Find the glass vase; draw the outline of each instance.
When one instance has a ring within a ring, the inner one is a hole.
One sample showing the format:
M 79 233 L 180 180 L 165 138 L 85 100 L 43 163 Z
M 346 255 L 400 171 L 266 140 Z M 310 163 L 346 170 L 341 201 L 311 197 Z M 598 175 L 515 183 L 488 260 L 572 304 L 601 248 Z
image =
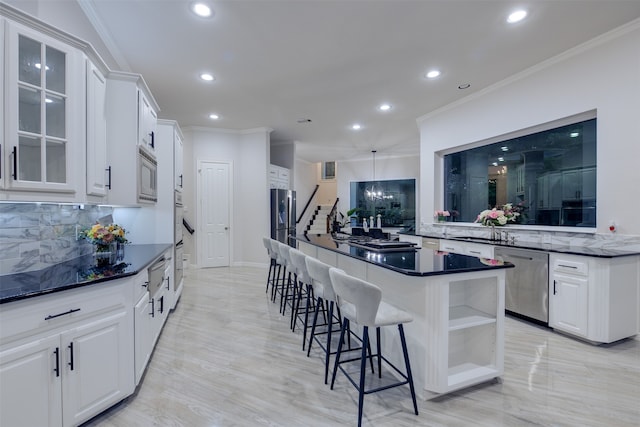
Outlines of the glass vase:
M 116 262 L 117 254 L 117 242 L 112 242 L 107 244 L 96 244 L 95 247 L 95 254 L 94 252 L 95 262 L 97 267 L 102 267 L 114 264 Z

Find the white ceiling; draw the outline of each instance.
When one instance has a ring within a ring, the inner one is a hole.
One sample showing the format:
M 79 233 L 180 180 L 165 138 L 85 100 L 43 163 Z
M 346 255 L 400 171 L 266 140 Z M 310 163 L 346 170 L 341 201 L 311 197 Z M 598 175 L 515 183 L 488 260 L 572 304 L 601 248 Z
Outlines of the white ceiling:
M 98 19 L 102 37 L 123 70 L 143 74 L 161 109 L 159 117 L 177 120 L 182 127 L 203 126 L 242 130 L 263 127 L 272 128 L 271 141 L 297 141 L 297 156 L 312 161 L 368 157 L 373 148 L 381 155 L 418 154 L 419 146 L 417 118 L 626 23 L 640 17 L 640 0 L 526 0 L 522 1 L 458 0 L 284 0 L 208 0 L 216 15 L 207 19 L 195 17 L 189 10 L 189 0 L 77 0 Z M 504 21 L 508 14 L 521 5 L 529 11 L 527 20 L 511 26 Z M 433 68 L 442 70 L 441 78 L 426 80 L 424 73 Z M 206 83 L 197 78 L 205 70 L 217 76 L 214 82 Z M 392 104 L 392 110 L 383 114 L 375 108 L 383 101 Z M 213 111 L 222 117 L 214 122 L 207 117 Z M 356 122 L 364 127 L 355 133 L 349 127 Z M 463 83 L 472 85 L 467 90 L 457 89 Z M 311 119 L 311 123 L 297 123 L 299 119 Z

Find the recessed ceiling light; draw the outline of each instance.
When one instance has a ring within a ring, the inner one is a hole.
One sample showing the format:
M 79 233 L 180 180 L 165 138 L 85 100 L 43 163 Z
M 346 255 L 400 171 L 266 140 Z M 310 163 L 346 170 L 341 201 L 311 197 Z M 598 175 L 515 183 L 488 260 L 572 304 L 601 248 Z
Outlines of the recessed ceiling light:
M 508 23 L 515 23 L 520 21 L 524 19 L 527 15 L 527 11 L 525 10 L 520 10 L 512 12 L 508 17 L 507 20 Z
M 200 76 L 201 79 L 205 81 L 211 81 L 215 80 L 215 78 L 212 74 L 208 73 L 202 73 Z
M 503 152 L 506 152 L 510 149 L 506 146 L 502 146 L 501 149 Z
M 463 83 L 458 86 L 458 89 L 465 90 L 463 89 L 468 89 L 470 86 L 470 84 L 468 83 Z
M 213 120 L 215 120 L 219 119 L 219 115 L 214 113 L 211 114 L 210 113 L 208 117 Z
M 498 161 L 503 162 L 504 162 L 504 157 L 500 157 L 499 156 Z
M 356 123 L 351 126 L 352 130 L 359 130 L 361 129 L 361 125 Z
M 192 4 L 191 8 L 193 12 L 199 16 L 204 17 L 209 17 L 212 15 L 212 11 L 210 7 L 204 3 L 200 2 L 199 2 Z
M 391 105 L 387 103 L 382 103 L 384 104 L 379 105 L 378 109 L 381 111 L 389 111 L 391 109 Z
M 579 136 L 580 135 L 579 132 L 571 132 L 570 135 L 570 137 L 574 138 Z
M 426 77 L 430 79 L 435 78 L 439 76 L 440 76 L 441 72 L 438 70 L 432 70 L 426 73 Z

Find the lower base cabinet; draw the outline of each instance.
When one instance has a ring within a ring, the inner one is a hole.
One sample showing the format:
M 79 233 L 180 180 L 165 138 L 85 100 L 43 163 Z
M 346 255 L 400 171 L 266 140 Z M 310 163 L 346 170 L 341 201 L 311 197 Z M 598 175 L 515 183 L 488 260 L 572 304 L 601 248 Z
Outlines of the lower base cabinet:
M 133 393 L 134 387 L 133 352 L 133 317 L 130 307 L 126 303 L 130 290 L 129 281 L 123 278 L 120 283 L 112 283 L 108 287 L 79 289 L 6 304 L 0 314 L 0 426 L 77 426 Z
M 568 254 L 550 253 L 549 262 L 549 326 L 554 329 L 597 344 L 614 342 L 637 334 L 638 304 L 638 296 L 640 284 L 640 256 L 627 256 L 610 258 L 581 256 Z
M 135 384 L 138 385 L 143 375 L 149 360 L 153 349 L 151 315 L 150 316 L 151 304 L 147 291 L 140 299 L 134 308 L 134 327 L 135 343 L 134 341 L 135 352 L 134 356 L 135 362 Z

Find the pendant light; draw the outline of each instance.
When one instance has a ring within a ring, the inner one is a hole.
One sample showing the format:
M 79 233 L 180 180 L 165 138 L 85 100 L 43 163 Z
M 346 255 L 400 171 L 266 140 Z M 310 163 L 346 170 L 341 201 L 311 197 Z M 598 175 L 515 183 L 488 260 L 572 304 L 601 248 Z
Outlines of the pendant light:
M 375 169 L 375 157 L 377 150 L 372 150 L 373 174 L 373 178 L 371 188 L 370 190 L 365 190 L 365 192 L 368 198 L 372 200 L 375 200 L 383 198 L 383 195 L 381 190 L 375 188 L 375 182 L 376 178 Z

